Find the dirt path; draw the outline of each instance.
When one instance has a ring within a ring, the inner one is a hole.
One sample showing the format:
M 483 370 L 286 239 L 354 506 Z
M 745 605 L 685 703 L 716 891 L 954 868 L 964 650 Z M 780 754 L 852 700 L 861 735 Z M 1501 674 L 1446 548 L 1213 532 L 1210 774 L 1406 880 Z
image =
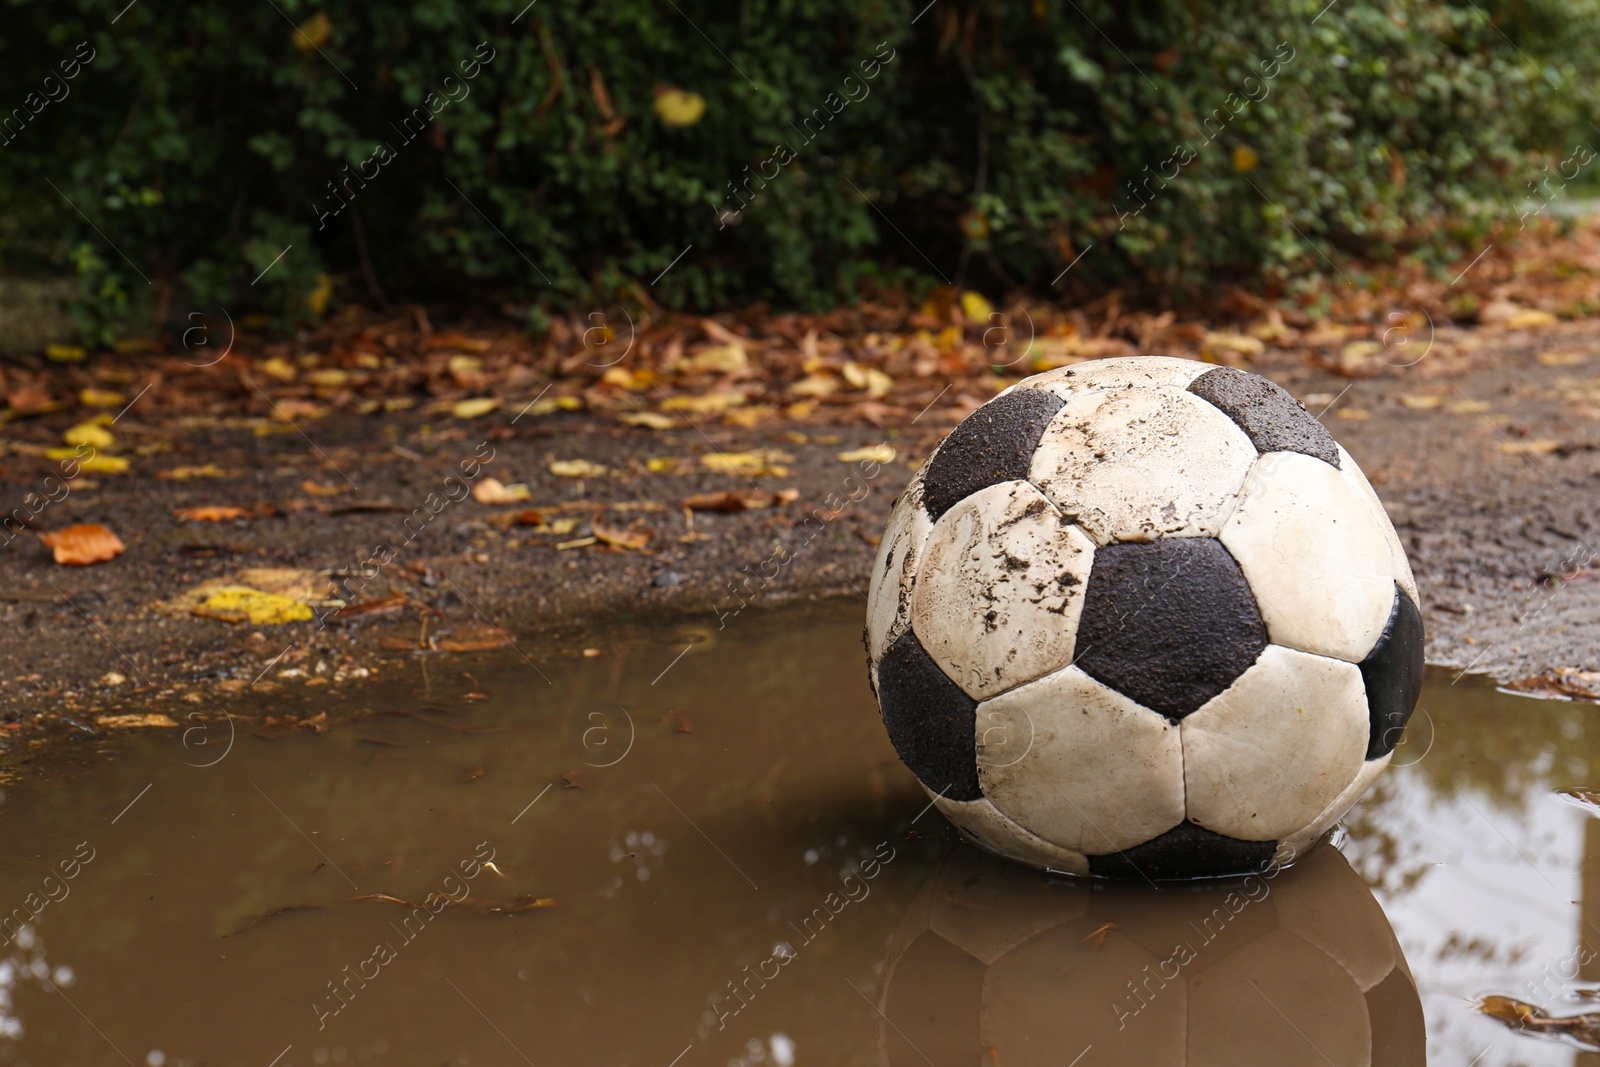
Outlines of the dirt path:
M 20 533 L 0 550 L 0 623 L 8 632 L 0 695 L 3 720 L 92 729 L 96 717 L 116 711 L 213 709 L 247 688 L 315 696 L 319 686 L 351 685 L 425 649 L 433 656 L 516 640 L 536 659 L 533 633 L 655 612 L 696 613 L 710 626 L 738 624 L 740 578 L 762 591 L 748 611 L 799 597 L 863 596 L 877 537 L 896 493 L 952 420 L 938 410 L 901 429 L 807 427 L 802 431 L 625 429 L 578 413 L 431 425 L 418 416 L 330 416 L 292 431 L 262 437 L 248 428 L 141 426 L 132 414 L 117 427 L 125 439 L 161 441 L 150 469 L 203 472 L 193 479 L 84 475 L 39 517 L 41 529 L 98 521 L 116 528 L 129 547 L 113 564 L 59 567 L 33 533 Z M 1257 365 L 1317 410 L 1371 477 L 1409 548 L 1424 598 L 1430 662 L 1511 682 L 1568 669 L 1600 671 L 1600 581 L 1590 581 L 1600 531 L 1600 347 L 1600 327 L 1592 323 L 1439 338 L 1439 349 L 1413 367 L 1368 379 L 1345 379 L 1285 358 Z M 398 551 L 351 591 L 385 609 L 357 618 L 254 626 L 157 606 L 206 581 L 262 585 L 260 569 L 327 588 L 328 575 L 357 575 L 384 542 Z M 476 477 L 528 483 L 528 502 L 501 506 L 451 499 L 448 476 L 493 453 Z M 795 500 L 735 514 L 685 513 L 678 501 L 694 492 L 793 490 Z M 34 491 L 48 468 L 13 456 L 2 487 L 9 499 Z M 225 522 L 181 521 L 174 508 L 231 505 L 273 513 Z M 708 472 L 697 457 L 716 451 L 766 451 L 741 472 Z M 886 443 L 897 452 L 889 464 L 840 460 L 841 452 Z M 578 478 L 550 473 L 550 460 L 585 460 L 610 472 Z M 598 532 L 620 542 L 650 530 L 644 550 L 586 541 Z M 532 507 L 543 525 L 507 522 Z M 1570 676 L 1559 684 L 1581 694 L 1587 681 Z M 780 545 L 794 560 L 776 563 Z

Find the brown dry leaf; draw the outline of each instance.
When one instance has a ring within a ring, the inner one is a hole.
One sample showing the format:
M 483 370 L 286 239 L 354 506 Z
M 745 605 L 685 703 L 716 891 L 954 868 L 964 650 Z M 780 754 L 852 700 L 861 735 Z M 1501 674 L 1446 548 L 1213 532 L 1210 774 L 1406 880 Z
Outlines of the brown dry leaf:
M 1102 947 L 1109 933 L 1117 924 L 1113 921 L 1106 921 L 1081 939 L 1084 944 L 1088 945 L 1091 950 L 1096 950 Z
M 696 511 L 726 513 L 731 513 L 789 503 L 798 498 L 798 488 L 792 488 L 773 492 L 754 490 L 734 490 L 693 494 L 680 501 L 680 506 Z
M 124 551 L 126 547 L 117 535 L 104 525 L 96 524 L 76 524 L 60 530 L 40 535 L 40 540 L 53 550 L 55 563 L 67 565 L 88 565 L 113 559 Z
M 1342 408 L 1335 412 L 1335 417 L 1343 420 L 1352 421 L 1364 421 L 1371 418 L 1371 412 L 1365 409 L 1350 407 Z
M 701 373 L 734 373 L 748 369 L 749 359 L 743 346 L 736 343 L 704 348 L 693 354 L 686 362 L 687 369 L 692 372 Z
M 150 727 L 176 727 L 181 724 L 164 714 L 158 713 L 147 713 L 143 714 L 127 714 L 100 716 L 95 720 L 98 725 L 113 729 L 145 728 Z
M 301 491 L 314 496 L 333 496 L 343 492 L 345 487 L 340 485 L 305 479 L 300 486 Z
M 604 543 L 615 547 L 633 550 L 644 550 L 654 535 L 654 530 L 648 527 L 637 527 L 621 528 L 608 525 L 597 514 L 590 524 L 595 538 Z
M 433 645 L 437 650 L 448 652 L 471 652 L 491 650 L 512 643 L 510 638 L 502 632 L 492 627 L 481 627 L 456 631 L 454 636 L 437 640 Z
M 236 506 L 211 505 L 174 508 L 175 517 L 188 521 L 226 521 L 249 517 L 251 513 L 247 509 Z
M 328 614 L 325 618 L 330 622 L 345 622 L 361 619 L 373 618 L 395 614 L 403 610 L 408 601 L 408 595 L 404 590 L 388 596 L 346 605 Z
M 516 899 L 516 903 L 508 906 L 502 905 L 490 906 L 484 910 L 489 914 L 515 914 L 557 906 L 559 902 L 554 898 L 545 898 L 526 895 L 519 895 Z

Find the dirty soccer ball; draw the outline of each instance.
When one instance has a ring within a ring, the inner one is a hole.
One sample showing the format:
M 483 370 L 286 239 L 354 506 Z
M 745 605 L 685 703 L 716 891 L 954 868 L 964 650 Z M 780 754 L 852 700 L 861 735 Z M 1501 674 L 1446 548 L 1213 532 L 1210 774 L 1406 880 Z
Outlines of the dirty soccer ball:
M 1353 460 L 1290 394 L 1259 375 L 1187 360 L 1148 356 L 1097 360 L 1033 376 L 998 395 L 959 424 L 923 465 L 893 509 L 872 574 L 866 632 L 870 674 L 893 746 L 946 816 L 972 841 L 1014 860 L 1069 873 L 1174 878 L 1235 873 L 1289 862 L 1327 831 L 1369 787 L 1390 760 L 1421 689 L 1423 628 L 1414 578 L 1384 508 Z
M 1064 1067 L 1088 1045 L 1094 1049 L 1077 1067 L 1109 1063 L 1153 1067 L 1333 1065 L 1340 1067 L 1421 1067 L 1428 1059 L 1422 999 L 1383 908 L 1336 848 L 1319 849 L 1292 869 L 1218 884 L 1201 892 L 1154 891 L 1141 883 L 1111 895 L 1083 885 L 1049 885 L 1043 878 L 964 847 L 948 852 L 909 907 L 887 950 L 877 1018 L 878 1062 L 886 1067 L 968 1067 L 973 1064 Z

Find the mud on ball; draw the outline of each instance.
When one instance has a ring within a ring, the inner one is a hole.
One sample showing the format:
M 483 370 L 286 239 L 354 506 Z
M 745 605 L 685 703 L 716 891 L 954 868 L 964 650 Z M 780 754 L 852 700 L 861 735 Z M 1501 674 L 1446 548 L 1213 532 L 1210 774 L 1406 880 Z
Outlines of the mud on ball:
M 893 509 L 872 575 L 866 632 L 871 677 L 893 746 L 943 812 L 967 837 L 994 852 L 1030 864 L 1071 873 L 1174 878 L 1234 873 L 1289 862 L 1323 835 L 1368 788 L 1388 763 L 1421 690 L 1423 633 L 1416 586 L 1400 542 L 1380 502 L 1353 460 L 1291 395 L 1261 376 L 1186 360 L 1149 356 L 1098 360 L 1027 378 L 974 412 L 929 456 Z

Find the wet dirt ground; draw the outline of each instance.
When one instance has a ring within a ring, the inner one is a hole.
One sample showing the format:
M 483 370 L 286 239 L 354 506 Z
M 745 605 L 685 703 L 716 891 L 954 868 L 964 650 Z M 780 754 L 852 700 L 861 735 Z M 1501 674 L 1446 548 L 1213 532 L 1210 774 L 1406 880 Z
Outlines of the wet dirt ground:
M 109 565 L 60 567 L 31 531 L 0 548 L 0 624 L 7 628 L 7 656 L 0 668 L 0 712 L 17 740 L 49 732 L 98 733 L 101 717 L 129 708 L 179 718 L 198 707 L 222 706 L 249 688 L 318 701 L 324 690 L 395 672 L 420 655 L 449 661 L 452 647 L 473 648 L 588 623 L 690 613 L 714 630 L 748 599 L 747 614 L 794 598 L 863 597 L 877 538 L 895 494 L 959 414 L 945 399 L 904 425 L 744 429 L 710 424 L 676 432 L 630 429 L 571 412 L 514 420 L 510 410 L 469 422 L 404 415 L 332 415 L 266 435 L 222 419 L 200 428 L 141 424 L 136 408 L 115 427 L 122 440 L 153 444 L 137 475 L 86 475 L 40 517 L 43 528 L 102 521 L 117 530 L 129 548 Z M 1317 411 L 1372 478 L 1407 546 L 1422 590 L 1430 662 L 1514 682 L 1567 669 L 1600 670 L 1600 582 L 1592 581 L 1600 498 L 1600 329 L 1581 323 L 1440 337 L 1441 352 L 1356 380 L 1275 356 L 1258 365 Z M 406 543 L 361 593 L 365 601 L 403 593 L 407 603 L 343 624 L 237 625 L 159 607 L 197 585 L 261 568 L 286 568 L 321 586 L 360 567 L 378 543 Z M 491 450 L 484 474 L 531 488 L 523 504 L 451 503 L 416 529 L 416 510 L 461 463 Z M 793 490 L 793 502 L 737 514 L 685 513 L 678 503 L 692 492 Z M 650 467 L 661 456 L 691 467 L 696 456 L 767 449 L 767 472 L 679 473 Z M 49 469 L 43 458 L 14 453 L 4 460 L 2 492 L 20 499 Z M 233 522 L 184 522 L 174 507 L 235 505 L 271 513 Z M 653 535 L 642 550 L 586 542 L 596 518 L 613 529 Z M 893 447 L 896 459 L 866 472 L 839 454 L 879 443 Z M 610 469 L 602 477 L 557 477 L 548 464 L 578 458 Z M 504 525 L 514 513 L 537 508 L 545 526 Z M 782 568 L 767 563 L 781 544 L 797 558 Z M 60 432 L 41 423 L 32 431 L 48 442 Z
M 1344 840 L 1259 880 L 1166 888 L 1057 882 L 958 845 L 891 750 L 860 672 L 856 610 L 839 603 L 752 614 L 711 636 L 682 623 L 583 636 L 595 656 L 547 639 L 443 660 L 415 659 L 352 693 L 323 699 L 317 729 L 295 725 L 271 694 L 243 694 L 232 715 L 51 745 L 39 773 L 7 786 L 0 809 L 0 1062 L 19 1064 L 256 1065 L 614 1063 L 667 1067 L 835 1064 L 1377 1064 L 1591 1064 L 1588 1047 L 1506 1027 L 1473 1007 L 1486 994 L 1536 1002 L 1563 1019 L 1589 1010 L 1600 957 L 1600 826 L 1591 803 L 1554 792 L 1594 781 L 1600 742 L 1583 705 L 1513 697 L 1436 671 L 1393 767 L 1347 820 Z

